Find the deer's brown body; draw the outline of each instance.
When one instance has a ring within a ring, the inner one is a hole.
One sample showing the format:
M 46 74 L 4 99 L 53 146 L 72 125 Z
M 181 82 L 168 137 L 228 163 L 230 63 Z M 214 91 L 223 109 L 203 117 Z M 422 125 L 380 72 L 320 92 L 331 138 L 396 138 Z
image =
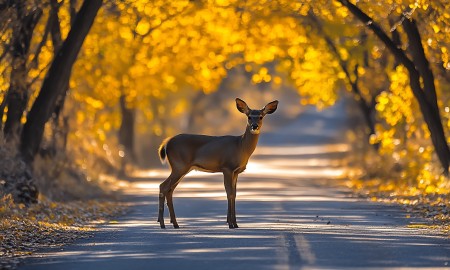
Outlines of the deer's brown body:
M 160 186 L 159 210 L 158 221 L 160 224 L 161 228 L 165 228 L 164 219 L 164 203 L 166 199 L 171 220 L 175 228 L 179 228 L 175 215 L 172 196 L 175 188 L 186 174 L 193 169 L 209 172 L 222 172 L 224 175 L 224 184 L 227 195 L 228 205 L 227 221 L 230 228 L 238 228 L 235 211 L 236 186 L 238 174 L 245 170 L 247 163 L 257 144 L 263 117 L 267 114 L 273 113 L 277 107 L 278 101 L 274 101 L 268 104 L 261 110 L 250 110 L 243 100 L 236 99 L 237 109 L 248 116 L 248 120 L 246 130 L 244 134 L 240 136 L 215 136 L 184 134 L 180 134 L 166 140 L 159 148 L 159 153 L 161 160 L 167 159 L 171 168 L 171 174 Z

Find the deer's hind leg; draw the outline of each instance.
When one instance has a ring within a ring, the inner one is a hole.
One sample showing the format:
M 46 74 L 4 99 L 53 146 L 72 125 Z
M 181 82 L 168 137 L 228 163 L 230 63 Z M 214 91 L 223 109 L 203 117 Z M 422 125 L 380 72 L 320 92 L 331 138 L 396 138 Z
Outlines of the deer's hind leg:
M 167 203 L 171 220 L 175 228 L 179 228 L 174 211 L 172 195 L 174 190 L 183 177 L 188 171 L 178 172 L 173 170 L 170 175 L 164 182 L 160 184 L 159 203 L 159 210 L 158 221 L 160 224 L 161 228 L 165 228 L 164 219 L 164 204 L 167 197 Z
M 173 193 L 176 187 L 181 180 L 182 178 L 182 176 L 179 180 L 171 189 L 167 194 L 166 196 L 167 200 L 167 204 L 169 211 L 170 217 L 170 221 L 173 225 L 174 228 L 179 228 L 179 226 L 177 222 L 173 204 Z
M 161 191 L 159 194 L 159 205 L 158 220 L 159 224 L 160 222 L 160 226 L 163 230 L 165 228 L 164 219 L 164 208 L 165 196 Z

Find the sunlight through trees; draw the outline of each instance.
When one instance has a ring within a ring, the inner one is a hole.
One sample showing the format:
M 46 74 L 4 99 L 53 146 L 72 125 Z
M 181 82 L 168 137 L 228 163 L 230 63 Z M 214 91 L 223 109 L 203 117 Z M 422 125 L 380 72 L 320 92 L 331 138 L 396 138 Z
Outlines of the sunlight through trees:
M 295 1 L 183 0 L 177 1 L 103 0 L 53 0 L 37 1 L 22 0 L 0 2 L 0 120 L 4 144 L 15 144 L 23 160 L 31 167 L 34 159 L 64 160 L 92 177 L 101 171 L 120 169 L 124 174 L 127 164 L 138 164 L 137 149 L 147 148 L 146 153 L 153 153 L 157 140 L 182 130 L 198 100 L 215 92 L 231 72 L 240 68 L 254 85 L 267 85 L 274 89 L 295 88 L 299 95 L 298 106 L 314 105 L 321 109 L 331 106 L 340 99 L 350 95 L 365 124 L 363 142 L 372 144 L 385 165 L 401 173 L 391 175 L 401 182 L 429 192 L 440 192 L 449 189 L 448 179 L 450 131 L 450 100 L 449 59 L 450 5 L 447 1 L 397 0 L 381 1 L 311 0 Z M 4 176 L 14 186 L 14 177 Z M 149 141 L 136 140 L 145 135 Z M 33 186 L 33 177 L 25 182 Z

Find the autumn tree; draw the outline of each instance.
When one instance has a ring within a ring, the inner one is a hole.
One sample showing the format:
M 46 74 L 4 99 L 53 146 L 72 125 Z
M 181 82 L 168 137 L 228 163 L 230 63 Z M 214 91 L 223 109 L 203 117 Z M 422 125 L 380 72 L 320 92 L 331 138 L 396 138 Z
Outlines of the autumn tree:
M 12 19 L 10 23 L 5 22 L 5 31 L 3 36 L 9 42 L 3 48 L 5 56 L 10 54 L 9 60 L 12 64 L 11 68 L 3 68 L 10 74 L 9 87 L 3 97 L 1 107 L 2 123 L 5 107 L 7 111 L 4 132 L 7 139 L 20 136 L 20 147 L 21 157 L 28 165 L 27 169 L 19 174 L 25 175 L 24 180 L 20 177 L 12 175 L 18 179 L 11 179 L 7 174 L 9 185 L 15 186 L 19 191 L 17 198 L 21 198 L 27 203 L 36 199 L 37 193 L 31 175 L 32 162 L 39 149 L 42 139 L 45 125 L 62 99 L 67 88 L 72 68 L 82 44 L 92 24 L 98 10 L 102 6 L 102 1 L 85 1 L 77 14 L 71 30 L 66 39 L 62 41 L 58 15 L 58 9 L 61 4 L 52 0 L 40 5 L 25 1 L 21 1 L 2 5 L 0 11 L 4 13 L 8 12 Z M 31 85 L 35 79 L 40 79 L 40 74 L 46 70 L 39 67 L 40 55 L 43 49 L 47 49 L 47 40 L 50 33 L 52 37 L 54 53 L 53 59 L 48 61 L 50 66 L 38 95 L 36 99 L 32 100 L 33 104 L 22 130 L 22 116 L 27 107 L 31 91 Z M 46 21 L 42 36 L 34 35 L 44 11 L 46 9 Z M 30 84 L 30 80 L 34 69 L 41 69 Z M 33 45 L 34 36 L 38 36 L 39 41 Z M 71 7 L 75 6 L 75 1 L 71 1 Z M 35 50 L 30 54 L 30 48 Z
M 26 108 L 29 96 L 28 83 L 28 73 L 29 65 L 27 62 L 29 55 L 31 41 L 34 29 L 42 15 L 42 9 L 39 5 L 25 1 L 18 1 L 8 7 L 8 4 L 4 4 L 2 12 L 5 13 L 9 12 L 13 19 L 11 23 L 11 40 L 7 47 L 3 49 L 11 55 L 11 66 L 10 73 L 9 88 L 5 96 L 3 101 L 0 115 L 2 115 L 6 106 L 8 108 L 6 122 L 3 130 L 6 138 L 10 138 L 18 136 L 21 124 L 21 120 L 23 113 Z
M 438 104 L 433 72 L 429 65 L 422 43 L 421 35 L 418 29 L 416 21 L 413 17 L 409 9 L 403 10 L 401 15 L 398 19 L 402 25 L 408 41 L 408 51 L 411 57 L 390 38 L 376 21 L 351 2 L 344 0 L 339 0 L 340 3 L 345 6 L 378 37 L 393 54 L 396 58 L 408 71 L 410 86 L 413 94 L 418 103 L 423 116 L 431 135 L 431 139 L 445 175 L 449 173 L 450 149 L 448 145 L 441 120 L 440 112 Z M 423 4 L 422 8 L 427 9 L 429 4 Z
M 64 125 L 68 137 L 61 142 L 68 145 L 68 154 L 78 157 L 74 163 L 85 169 L 94 164 L 104 163 L 117 168 L 138 149 L 147 149 L 147 142 L 136 142 L 135 138 L 147 133 L 146 140 L 158 144 L 161 137 L 185 130 L 192 116 L 187 115 L 195 109 L 195 101 L 216 91 L 227 76 L 234 76 L 236 70 L 242 71 L 263 94 L 269 87 L 281 91 L 286 87 L 294 88 L 301 96 L 300 105 L 314 105 L 321 109 L 334 104 L 342 97 L 345 88 L 355 101 L 366 121 L 368 141 L 379 146 L 378 154 L 394 157 L 408 170 L 413 167 L 416 175 L 425 174 L 433 162 L 426 140 L 430 134 L 443 168 L 445 161 L 445 130 L 449 127 L 441 124 L 440 109 L 448 98 L 444 92 L 447 86 L 448 57 L 443 45 L 448 38 L 439 30 L 445 28 L 443 4 L 433 4 L 427 10 L 421 1 L 416 5 L 406 0 L 373 4 L 367 1 L 359 1 L 357 6 L 345 1 L 324 0 L 295 2 L 283 0 L 272 1 L 238 0 L 203 1 L 104 1 L 63 1 L 49 0 L 37 6 L 43 12 L 33 29 L 25 62 L 27 66 L 28 97 L 18 122 L 6 115 L 1 121 L 17 123 L 21 134 L 21 153 L 30 164 L 44 143 L 56 141 L 58 125 Z M 0 89 L 3 98 L 0 112 L 10 113 L 7 93 L 15 91 L 12 74 L 21 70 L 9 68 L 13 58 L 5 43 L 14 44 L 14 30 L 8 22 L 0 20 L 3 41 Z M 361 23 L 351 15 L 353 6 L 370 19 Z M 413 153 L 424 159 L 423 165 L 414 165 Z M 14 17 L 17 12 L 9 6 L 3 14 Z M 376 25 L 388 45 L 373 30 Z M 437 22 L 428 28 L 422 21 Z M 52 126 L 44 128 L 51 118 Z M 386 53 L 391 48 L 395 53 Z
M 54 59 L 46 77 L 43 83 L 42 88 L 29 113 L 21 135 L 21 142 L 20 147 L 22 156 L 26 162 L 31 162 L 38 151 L 43 135 L 45 125 L 54 110 L 58 98 L 62 92 L 67 90 L 68 82 L 70 78 L 72 67 L 82 46 L 83 42 L 91 27 L 98 11 L 102 4 L 102 0 L 83 1 L 84 2 L 75 19 L 74 25 L 71 29 L 66 39 Z

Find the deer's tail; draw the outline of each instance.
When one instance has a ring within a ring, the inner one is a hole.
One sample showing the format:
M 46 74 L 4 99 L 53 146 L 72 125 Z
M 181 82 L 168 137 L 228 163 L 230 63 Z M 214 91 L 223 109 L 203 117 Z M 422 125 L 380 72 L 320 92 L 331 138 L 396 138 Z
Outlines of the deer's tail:
M 166 164 L 167 154 L 166 147 L 167 149 L 167 144 L 171 138 L 166 138 L 159 147 L 158 152 L 160 159 L 162 164 Z

